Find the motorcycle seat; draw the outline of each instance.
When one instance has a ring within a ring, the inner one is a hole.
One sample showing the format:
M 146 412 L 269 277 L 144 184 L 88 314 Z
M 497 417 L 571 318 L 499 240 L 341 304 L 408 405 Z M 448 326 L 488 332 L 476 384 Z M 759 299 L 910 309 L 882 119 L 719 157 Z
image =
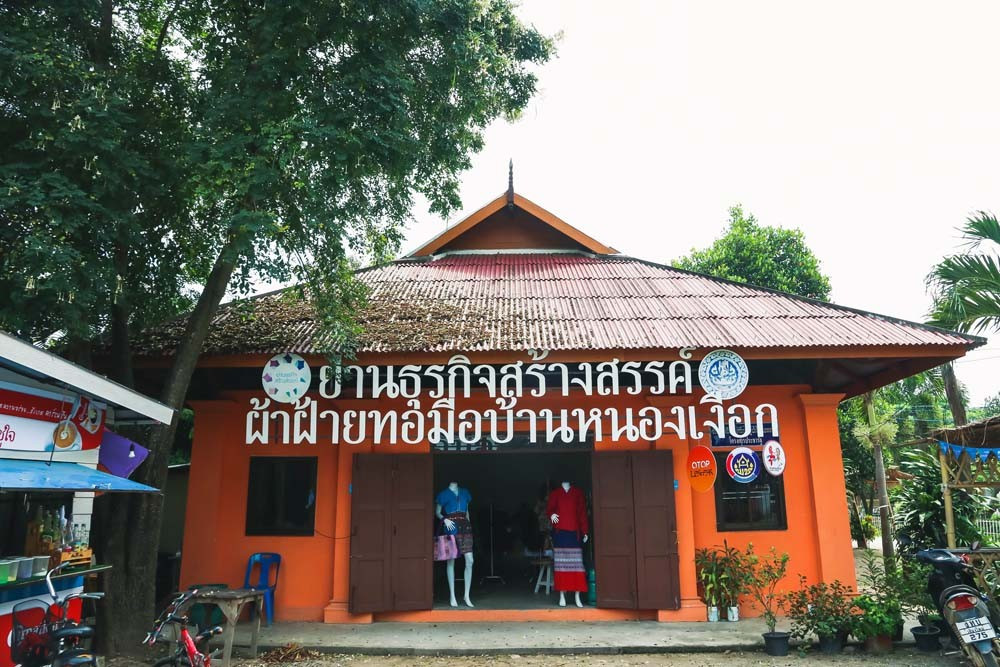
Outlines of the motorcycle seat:
M 919 551 L 916 555 L 916 559 L 931 564 L 946 564 L 944 563 L 958 564 L 963 563 L 962 559 L 949 551 L 945 549 L 928 549 Z
M 87 639 L 93 637 L 95 633 L 94 628 L 87 626 L 69 626 L 52 631 L 50 636 L 52 641 L 69 640 L 78 640 Z

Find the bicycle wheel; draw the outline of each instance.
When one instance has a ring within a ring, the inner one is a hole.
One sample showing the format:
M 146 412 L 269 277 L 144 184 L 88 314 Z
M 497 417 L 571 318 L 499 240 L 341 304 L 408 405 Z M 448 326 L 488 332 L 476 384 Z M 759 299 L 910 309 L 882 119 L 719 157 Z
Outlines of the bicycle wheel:
M 153 663 L 153 667 L 190 667 L 190 661 L 186 655 L 177 655 L 173 655 L 162 658 Z

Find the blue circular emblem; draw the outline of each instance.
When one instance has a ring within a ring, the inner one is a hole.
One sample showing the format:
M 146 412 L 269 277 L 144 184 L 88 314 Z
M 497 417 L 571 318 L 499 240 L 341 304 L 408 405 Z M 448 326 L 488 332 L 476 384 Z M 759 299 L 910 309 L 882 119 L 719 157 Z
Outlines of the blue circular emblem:
M 729 452 L 726 461 L 726 468 L 729 475 L 734 481 L 742 483 L 749 483 L 753 481 L 758 477 L 760 470 L 760 465 L 759 460 L 755 452 L 748 448 L 744 447 L 738 447 Z
M 715 350 L 708 353 L 700 363 L 698 373 L 700 383 L 708 395 L 724 400 L 732 399 L 740 395 L 745 389 L 749 380 L 749 371 L 746 363 L 737 353 L 727 350 Z

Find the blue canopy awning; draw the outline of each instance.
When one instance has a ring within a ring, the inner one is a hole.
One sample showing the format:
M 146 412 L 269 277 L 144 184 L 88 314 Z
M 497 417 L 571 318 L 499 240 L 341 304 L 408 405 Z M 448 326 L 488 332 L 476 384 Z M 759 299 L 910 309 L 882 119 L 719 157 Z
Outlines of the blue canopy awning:
M 67 491 L 136 492 L 158 492 L 155 488 L 138 483 L 128 479 L 99 471 L 76 463 L 13 459 L 0 459 L 0 491 L 17 491 L 40 490 Z

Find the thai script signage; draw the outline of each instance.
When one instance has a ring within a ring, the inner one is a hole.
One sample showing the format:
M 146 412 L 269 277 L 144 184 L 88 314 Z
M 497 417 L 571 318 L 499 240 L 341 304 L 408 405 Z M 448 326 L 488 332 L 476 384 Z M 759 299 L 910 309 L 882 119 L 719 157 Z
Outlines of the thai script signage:
M 27 394 L 22 386 L 15 390 L 11 386 L 0 382 L 0 450 L 35 451 L 69 451 L 98 448 L 103 436 L 105 416 L 104 406 L 93 402 L 83 396 L 69 397 L 42 390 L 32 390 Z
M 689 395 L 693 393 L 690 353 L 682 349 L 679 361 L 608 361 L 597 363 L 543 363 L 546 353 L 533 354 L 530 362 L 518 361 L 502 365 L 474 364 L 464 355 L 453 356 L 447 364 L 388 366 L 327 365 L 319 368 L 318 400 L 296 388 L 310 386 L 308 365 L 296 355 L 276 355 L 263 370 L 266 398 L 251 398 L 245 422 L 247 443 L 317 444 L 321 434 L 332 444 L 361 444 L 478 443 L 486 439 L 503 447 L 519 434 L 528 436 L 529 442 L 576 443 L 590 439 L 638 440 L 653 441 L 670 434 L 683 440 L 700 439 L 709 433 L 715 438 L 763 438 L 765 431 L 772 437 L 778 436 L 777 408 L 769 402 L 752 407 L 742 403 L 723 403 L 741 393 L 748 379 L 745 362 L 732 352 L 717 356 L 719 387 L 730 399 L 707 393 L 697 405 L 540 408 L 519 405 L 520 399 L 559 396 L 609 397 Z M 319 403 L 353 399 L 398 399 L 399 409 L 356 409 Z M 488 397 L 496 405 L 487 409 L 458 409 L 456 401 L 476 395 Z M 286 369 L 280 380 L 269 369 Z M 300 392 L 292 403 L 291 395 Z

